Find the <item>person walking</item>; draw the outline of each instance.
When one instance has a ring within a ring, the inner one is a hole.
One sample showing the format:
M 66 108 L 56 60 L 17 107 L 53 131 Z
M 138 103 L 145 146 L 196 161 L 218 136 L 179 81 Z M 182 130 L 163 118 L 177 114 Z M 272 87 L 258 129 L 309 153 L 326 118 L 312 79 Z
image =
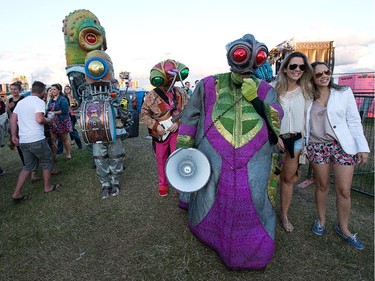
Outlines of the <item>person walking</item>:
M 281 213 L 280 217 L 283 228 L 287 232 L 292 232 L 294 228 L 288 218 L 288 212 L 292 203 L 293 187 L 294 183 L 298 178 L 299 156 L 303 147 L 303 136 L 306 111 L 313 98 L 313 87 L 311 80 L 313 73 L 309 60 L 302 52 L 293 52 L 284 59 L 280 67 L 276 80 L 273 84 L 284 113 L 281 123 L 280 134 L 278 143 L 281 150 L 284 154 L 280 177 L 280 189 Z
M 200 81 L 182 116 L 176 148 L 196 148 L 206 156 L 211 165 L 209 181 L 199 191 L 189 193 L 191 198 L 182 197 L 186 192 L 180 192 L 181 208 L 188 208 L 189 227 L 198 240 L 215 250 L 227 267 L 233 270 L 248 269 L 264 269 L 272 259 L 274 251 L 276 215 L 268 194 L 270 189 L 269 180 L 273 171 L 272 158 L 278 138 L 281 118 L 283 113 L 275 92 L 271 85 L 255 76 L 256 69 L 262 66 L 267 59 L 268 50 L 265 44 L 258 42 L 252 34 L 245 34 L 244 36 L 226 45 L 228 63 L 230 67 L 230 72 L 207 76 Z
M 71 159 L 71 154 L 70 139 L 69 134 L 72 130 L 72 126 L 70 117 L 69 112 L 69 105 L 68 101 L 62 94 L 62 86 L 59 84 L 54 84 L 50 86 L 51 92 L 51 98 L 48 103 L 47 110 L 48 112 L 52 112 L 54 116 L 54 121 L 51 127 L 51 136 L 53 148 L 53 156 L 54 160 L 56 159 L 57 149 L 57 143 L 58 137 L 60 137 L 64 146 L 66 154 L 66 159 L 69 160 Z
M 30 173 L 36 170 L 38 164 L 42 165 L 43 173 L 43 189 L 45 193 L 51 192 L 61 187 L 61 184 L 57 184 L 51 185 L 50 181 L 52 164 L 52 153 L 44 134 L 44 125 L 52 120 L 44 117 L 45 111 L 45 103 L 43 100 L 45 93 L 45 84 L 39 81 L 35 81 L 32 85 L 32 91 L 31 95 L 25 98 L 18 103 L 13 112 L 10 123 L 11 129 L 11 135 L 12 141 L 15 145 L 19 145 L 24 157 L 24 161 L 25 163 L 22 170 L 19 175 L 15 189 L 12 195 L 12 200 L 15 202 L 22 202 L 30 197 L 21 193 L 25 182 Z
M 11 96 L 8 101 L 6 105 L 6 109 L 8 116 L 9 120 L 10 120 L 14 110 L 19 101 L 20 101 L 25 98 L 21 93 L 22 89 L 22 82 L 18 81 L 14 81 L 10 86 L 10 90 Z M 13 143 L 11 137 L 9 146 L 13 151 L 15 147 L 16 148 L 23 165 L 25 165 L 24 157 L 21 148 Z M 41 178 L 37 176 L 37 175 L 36 171 L 32 171 L 30 176 L 32 184 L 33 183 L 34 183 L 40 180 L 41 180 Z
M 158 176 L 159 181 L 158 186 L 159 195 L 163 197 L 169 195 L 168 182 L 165 170 L 166 161 L 170 155 L 176 148 L 179 123 L 182 113 L 187 103 L 187 97 L 185 92 L 182 88 L 174 86 L 176 81 L 184 79 L 182 75 L 188 69 L 182 64 L 173 60 L 165 60 L 156 65 L 151 69 L 150 76 L 150 81 L 152 85 L 156 87 L 145 96 L 141 111 L 141 118 L 149 130 L 150 134 L 153 138 L 152 143 L 157 164 Z M 168 121 L 164 125 L 163 121 Z
M 69 133 L 71 142 L 70 144 L 73 145 L 74 143 L 77 145 L 78 149 L 82 149 L 83 147 L 82 141 L 80 137 L 79 133 L 75 127 L 77 120 L 76 114 L 74 110 L 76 110 L 78 106 L 78 103 L 73 96 L 70 85 L 66 85 L 64 88 L 62 95 L 63 96 L 67 99 L 69 106 L 69 114 L 71 121 L 72 127 L 72 131 Z M 57 150 L 57 154 L 62 154 L 64 149 L 63 144 L 61 138 L 58 138 Z
M 348 228 L 351 208 L 351 187 L 355 164 L 365 164 L 368 160 L 369 146 L 364 135 L 360 117 L 352 90 L 346 86 L 340 86 L 334 83 L 331 71 L 325 62 L 313 62 L 312 66 L 314 73 L 313 81 L 315 89 L 314 100 L 308 109 L 306 123 L 306 131 L 307 155 L 313 169 L 314 176 L 316 181 L 315 200 L 318 217 L 313 223 L 311 229 L 314 234 L 321 236 L 326 232 L 326 213 L 330 180 L 330 165 L 333 169 L 335 186 L 338 223 L 334 229 L 348 244 L 361 251 L 364 247 L 357 234 L 353 234 Z

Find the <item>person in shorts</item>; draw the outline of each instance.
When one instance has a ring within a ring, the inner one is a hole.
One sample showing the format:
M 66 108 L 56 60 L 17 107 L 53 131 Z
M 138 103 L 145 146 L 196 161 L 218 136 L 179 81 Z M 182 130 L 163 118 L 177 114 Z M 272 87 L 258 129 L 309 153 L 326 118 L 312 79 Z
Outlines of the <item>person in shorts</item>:
M 45 91 L 46 87 L 45 84 L 39 81 L 35 81 L 32 86 L 32 94 L 19 102 L 15 108 L 12 115 L 10 124 L 11 126 L 11 135 L 13 143 L 21 148 L 25 162 L 22 170 L 19 175 L 15 190 L 12 196 L 13 202 L 20 202 L 29 198 L 28 194 L 23 196 L 22 191 L 25 182 L 30 173 L 36 170 L 37 166 L 41 165 L 43 172 L 43 183 L 44 192 L 48 193 L 61 187 L 61 184 L 50 185 L 51 170 L 53 165 L 52 159 L 52 155 L 50 147 L 44 133 L 44 124 L 49 123 L 51 119 L 45 118 L 45 103 L 43 99 L 46 93 Z
M 348 227 L 351 208 L 351 199 L 350 194 L 355 164 L 365 164 L 368 159 L 369 147 L 363 131 L 360 117 L 352 90 L 346 86 L 339 86 L 333 82 L 332 73 L 327 64 L 323 62 L 315 62 L 311 65 L 314 71 L 313 77 L 315 90 L 313 103 L 309 107 L 306 118 L 306 131 L 307 155 L 312 166 L 316 182 L 315 199 L 318 217 L 313 223 L 311 229 L 314 234 L 321 236 L 326 232 L 326 213 L 330 183 L 330 166 L 332 165 L 335 178 L 336 203 L 338 222 L 335 228 L 336 233 L 352 246 L 360 251 L 365 248 L 356 234 L 352 234 Z

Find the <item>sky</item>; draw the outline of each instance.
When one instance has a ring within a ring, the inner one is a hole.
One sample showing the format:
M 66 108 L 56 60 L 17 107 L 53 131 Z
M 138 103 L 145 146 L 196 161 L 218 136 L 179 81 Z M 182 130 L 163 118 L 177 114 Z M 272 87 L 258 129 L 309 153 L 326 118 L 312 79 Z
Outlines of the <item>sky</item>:
M 179 1 L 159 0 L 155 1 L 145 0 L 128 1 L 118 0 L 67 0 L 61 1 L 39 0 L 19 0 L 17 1 L 3 1 L 0 18 L 0 83 L 9 83 L 13 76 L 24 75 L 33 81 L 39 80 L 49 84 L 56 83 L 67 84 L 64 36 L 62 32 L 62 21 L 67 15 L 75 10 L 86 9 L 95 14 L 106 31 L 107 43 L 107 54 L 112 58 L 116 78 L 120 71 L 129 71 L 131 79 L 139 81 L 141 87 L 149 87 L 149 72 L 154 65 L 165 59 L 173 59 L 186 65 L 190 71 L 190 75 L 185 81 L 193 82 L 206 76 L 229 71 L 229 67 L 227 63 L 225 45 L 249 33 L 254 35 L 257 40 L 266 44 L 269 50 L 282 42 L 293 38 L 295 42 L 334 41 L 335 51 L 335 74 L 375 71 L 375 0 L 316 0 L 312 1 L 286 0 L 251 1 L 247 0 L 197 0 Z

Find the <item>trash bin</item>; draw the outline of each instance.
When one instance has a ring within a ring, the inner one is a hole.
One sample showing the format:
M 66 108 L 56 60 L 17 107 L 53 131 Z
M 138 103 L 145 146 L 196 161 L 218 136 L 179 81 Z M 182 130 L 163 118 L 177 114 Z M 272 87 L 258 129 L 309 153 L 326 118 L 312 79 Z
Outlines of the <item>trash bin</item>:
M 136 98 L 133 93 L 126 92 L 126 98 L 128 102 L 128 109 L 132 117 L 133 123 L 131 126 L 126 129 L 129 134 L 129 138 L 136 137 L 138 137 L 139 133 L 139 113 L 137 109 L 136 102 L 134 105 L 133 101 L 135 97 Z
M 132 111 L 128 111 L 131 113 L 133 121 L 133 124 L 125 130 L 129 133 L 129 138 L 136 137 L 138 137 L 139 133 L 139 115 L 138 111 L 134 110 L 130 110 Z

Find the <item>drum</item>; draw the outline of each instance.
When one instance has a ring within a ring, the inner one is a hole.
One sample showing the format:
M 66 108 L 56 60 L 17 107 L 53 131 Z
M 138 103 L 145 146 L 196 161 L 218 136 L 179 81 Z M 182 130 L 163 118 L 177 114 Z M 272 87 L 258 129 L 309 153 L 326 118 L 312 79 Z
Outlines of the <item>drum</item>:
M 82 131 L 82 138 L 86 144 L 91 143 L 107 143 L 116 141 L 116 135 L 115 114 L 114 109 L 111 103 L 107 100 L 96 100 L 94 101 L 86 101 L 82 102 L 81 106 L 80 119 L 79 123 Z

